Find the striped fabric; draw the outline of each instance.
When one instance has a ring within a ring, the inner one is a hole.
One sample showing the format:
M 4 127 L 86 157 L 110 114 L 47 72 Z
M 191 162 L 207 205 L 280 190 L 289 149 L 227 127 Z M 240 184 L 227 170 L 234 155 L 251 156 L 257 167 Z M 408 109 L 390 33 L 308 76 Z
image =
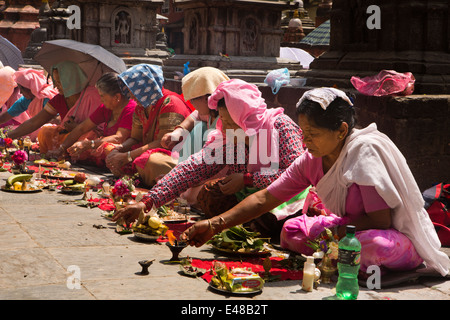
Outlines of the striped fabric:
M 327 20 L 327 21 L 323 23 L 312 31 L 304 38 L 300 41 L 300 43 L 309 44 L 307 45 L 316 46 L 325 46 L 330 44 L 330 20 Z

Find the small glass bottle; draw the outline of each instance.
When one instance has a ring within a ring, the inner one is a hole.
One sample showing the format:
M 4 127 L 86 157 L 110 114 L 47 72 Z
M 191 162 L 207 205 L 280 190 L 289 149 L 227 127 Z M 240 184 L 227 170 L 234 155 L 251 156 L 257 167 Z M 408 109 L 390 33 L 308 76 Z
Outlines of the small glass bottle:
M 313 291 L 314 282 L 315 274 L 315 270 L 316 268 L 314 262 L 314 257 L 310 256 L 308 256 L 303 268 L 302 291 L 303 290 L 309 292 Z

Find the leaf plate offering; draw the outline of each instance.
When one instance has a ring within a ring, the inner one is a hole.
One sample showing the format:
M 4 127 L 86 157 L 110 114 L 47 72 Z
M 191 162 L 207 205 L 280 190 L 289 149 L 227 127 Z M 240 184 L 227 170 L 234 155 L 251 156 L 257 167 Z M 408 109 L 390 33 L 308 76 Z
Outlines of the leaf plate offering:
M 269 238 L 260 238 L 260 232 L 252 232 L 239 225 L 229 228 L 214 236 L 206 243 L 209 244 L 215 249 L 221 252 L 234 255 L 255 256 L 265 256 L 271 253 L 263 246 L 268 242 Z

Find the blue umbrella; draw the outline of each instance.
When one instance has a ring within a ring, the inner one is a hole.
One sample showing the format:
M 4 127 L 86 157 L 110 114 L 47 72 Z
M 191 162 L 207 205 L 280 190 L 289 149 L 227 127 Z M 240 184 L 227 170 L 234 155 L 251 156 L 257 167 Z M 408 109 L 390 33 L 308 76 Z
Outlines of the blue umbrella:
M 0 60 L 4 66 L 9 66 L 15 70 L 18 70 L 20 64 L 24 64 L 24 60 L 23 60 L 21 51 L 13 44 L 12 43 L 2 36 L 0 36 Z
M 300 41 L 301 44 L 304 44 L 312 46 L 329 46 L 330 42 L 330 20 L 327 20 L 327 21 L 323 23 L 316 28 Z

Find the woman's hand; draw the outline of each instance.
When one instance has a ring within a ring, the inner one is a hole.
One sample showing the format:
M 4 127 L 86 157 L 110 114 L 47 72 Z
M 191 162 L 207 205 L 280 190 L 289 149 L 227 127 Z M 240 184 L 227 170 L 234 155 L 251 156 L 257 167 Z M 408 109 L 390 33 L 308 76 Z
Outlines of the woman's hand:
M 209 220 L 202 220 L 197 222 L 189 228 L 183 232 L 180 236 L 180 240 L 186 241 L 189 245 L 199 247 L 206 243 L 210 239 L 215 235 L 211 227 Z
M 222 192 L 226 195 L 234 194 L 235 193 L 239 191 L 245 187 L 244 178 L 244 174 L 240 173 L 234 173 L 229 175 L 223 179 L 219 182 L 219 186 Z
M 87 144 L 90 142 L 86 140 L 84 141 L 79 141 L 75 143 L 67 150 L 70 156 L 73 160 L 77 160 L 80 156 L 82 152 L 83 152 L 88 148 Z
M 307 216 L 312 216 L 327 215 L 326 211 L 324 209 L 320 209 L 312 207 L 309 207 L 307 212 Z
M 78 125 L 77 121 L 76 123 L 73 116 L 68 118 L 70 119 L 63 123 L 64 129 L 69 132 L 70 132 Z
M 106 165 L 115 176 L 120 176 L 122 172 L 121 168 L 127 164 L 128 164 L 128 157 L 126 153 L 122 153 L 113 150 L 106 158 L 105 163 L 106 161 Z
M 178 127 L 173 131 L 169 133 L 166 133 L 161 139 L 161 146 L 166 149 L 171 150 L 179 143 L 183 141 L 184 137 L 183 133 L 185 129 Z
M 131 204 L 121 209 L 120 209 L 113 215 L 112 220 L 113 221 L 117 222 L 118 221 L 123 221 L 127 226 L 134 222 L 139 216 L 139 215 L 146 207 L 144 203 L 142 202 L 138 202 L 134 204 Z
M 65 148 L 62 146 L 60 146 L 60 147 L 54 150 L 49 150 L 46 155 L 47 158 L 52 159 L 62 160 L 65 158 L 66 152 Z

